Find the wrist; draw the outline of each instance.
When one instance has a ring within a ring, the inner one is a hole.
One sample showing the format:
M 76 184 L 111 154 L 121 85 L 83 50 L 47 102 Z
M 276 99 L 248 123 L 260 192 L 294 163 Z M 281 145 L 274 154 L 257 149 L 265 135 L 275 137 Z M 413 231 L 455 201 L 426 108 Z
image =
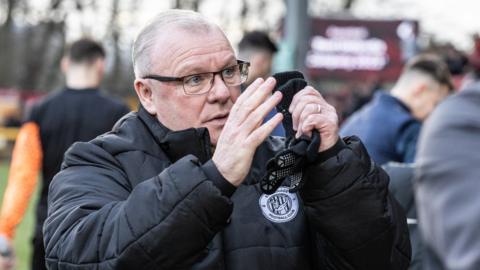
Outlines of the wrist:
M 334 146 L 340 139 L 340 138 L 338 134 L 334 134 L 331 136 L 325 136 L 321 138 L 321 142 L 318 153 L 324 152 L 328 150 Z
M 201 167 L 205 174 L 221 192 L 223 196 L 230 197 L 235 192 L 236 188 L 236 187 L 225 178 L 223 176 L 218 169 L 214 163 L 213 160 L 211 160 L 207 162 Z
M 222 167 L 222 162 L 218 162 L 214 156 L 212 159 L 211 158 L 213 164 L 216 168 L 221 176 L 232 185 L 235 187 L 237 187 L 241 184 L 241 180 L 237 180 L 237 177 L 236 177 L 230 173 L 231 171 L 232 173 L 233 169 L 226 168 L 223 165 Z
M 315 162 L 322 162 L 332 157 L 337 155 L 339 152 L 345 148 L 346 148 L 346 145 L 344 141 L 338 136 L 337 135 L 337 139 L 333 145 L 332 145 L 326 149 L 318 153 L 317 157 Z

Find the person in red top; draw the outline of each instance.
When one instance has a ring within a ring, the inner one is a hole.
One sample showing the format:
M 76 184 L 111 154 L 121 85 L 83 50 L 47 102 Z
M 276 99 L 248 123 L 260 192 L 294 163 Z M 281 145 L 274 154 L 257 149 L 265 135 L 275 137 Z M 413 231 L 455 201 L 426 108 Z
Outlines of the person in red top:
M 37 177 L 40 170 L 42 171 L 42 182 L 40 199 L 37 205 L 36 214 L 36 222 L 33 245 L 32 269 L 45 269 L 42 227 L 47 214 L 47 198 L 49 184 L 55 174 L 59 171 L 63 159 L 63 155 L 70 145 L 77 141 L 88 141 L 103 133 L 110 131 L 116 121 L 129 111 L 128 107 L 121 102 L 101 93 L 98 88 L 104 74 L 105 53 L 103 47 L 98 43 L 89 39 L 81 39 L 71 44 L 62 60 L 62 69 L 66 78 L 66 86 L 63 90 L 52 93 L 33 106 L 20 129 L 13 151 L 8 182 L 0 212 L 0 234 L 6 250 L 2 256 L 3 268 L 13 268 L 14 260 L 13 248 L 11 242 L 15 235 L 15 229 L 23 217 L 31 196 L 37 184 Z

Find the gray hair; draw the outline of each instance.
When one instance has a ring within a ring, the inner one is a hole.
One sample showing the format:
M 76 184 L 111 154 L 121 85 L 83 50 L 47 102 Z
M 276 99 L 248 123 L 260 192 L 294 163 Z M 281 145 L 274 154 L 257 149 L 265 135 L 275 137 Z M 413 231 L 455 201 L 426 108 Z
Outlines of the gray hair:
M 159 35 L 174 27 L 186 31 L 194 33 L 203 32 L 208 32 L 215 28 L 219 29 L 217 25 L 210 21 L 199 13 L 187 10 L 181 10 L 173 9 L 162 12 L 157 15 L 141 29 L 134 42 L 132 53 L 132 58 L 135 75 L 138 78 L 146 75 L 149 71 L 151 67 L 151 52 Z

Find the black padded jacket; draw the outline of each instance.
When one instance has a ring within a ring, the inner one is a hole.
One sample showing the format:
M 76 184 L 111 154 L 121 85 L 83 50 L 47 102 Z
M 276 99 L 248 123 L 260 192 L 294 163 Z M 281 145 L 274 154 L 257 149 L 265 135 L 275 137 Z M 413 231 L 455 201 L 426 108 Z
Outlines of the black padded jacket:
M 337 151 L 321 158 L 306 170 L 307 183 L 299 193 L 291 194 L 281 190 L 270 196 L 262 195 L 258 182 L 264 173 L 266 163 L 284 144 L 281 138 L 269 138 L 257 149 L 251 169 L 244 183 L 235 189 L 221 176 L 212 161 L 208 133 L 205 128 L 171 132 L 141 107 L 138 113 L 131 113 L 120 120 L 112 131 L 87 143 L 78 143 L 72 146 L 66 154 L 62 170 L 54 179 L 50 187 L 48 218 L 44 227 L 47 266 L 51 269 L 191 269 L 363 269 L 367 270 L 407 269 L 410 255 L 410 246 L 404 213 L 387 191 L 388 177 L 383 170 L 372 163 L 360 141 L 354 137 L 340 140 L 335 147 Z

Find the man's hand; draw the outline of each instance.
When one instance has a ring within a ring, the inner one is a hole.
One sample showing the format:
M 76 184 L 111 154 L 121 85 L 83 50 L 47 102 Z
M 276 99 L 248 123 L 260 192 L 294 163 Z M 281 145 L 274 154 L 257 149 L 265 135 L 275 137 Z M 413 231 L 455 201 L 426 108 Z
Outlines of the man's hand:
M 262 125 L 264 117 L 280 102 L 282 96 L 280 92 L 270 95 L 276 83 L 272 77 L 265 81 L 258 79 L 251 84 L 237 100 L 231 110 L 227 121 L 219 137 L 212 160 L 217 167 L 220 173 L 231 183 L 235 186 L 239 186 L 243 181 L 248 173 L 257 147 L 267 138 L 275 127 L 282 121 L 283 117 L 281 113 L 279 113 Z
M 319 152 L 325 151 L 334 145 L 339 140 L 338 129 L 338 116 L 334 107 L 327 103 L 319 92 L 309 85 L 295 95 L 289 108 L 289 111 L 292 115 L 293 125 L 293 129 L 297 131 L 296 136 L 297 138 L 304 134 L 310 137 L 314 128 L 319 132 L 321 139 L 321 144 L 319 148 Z

